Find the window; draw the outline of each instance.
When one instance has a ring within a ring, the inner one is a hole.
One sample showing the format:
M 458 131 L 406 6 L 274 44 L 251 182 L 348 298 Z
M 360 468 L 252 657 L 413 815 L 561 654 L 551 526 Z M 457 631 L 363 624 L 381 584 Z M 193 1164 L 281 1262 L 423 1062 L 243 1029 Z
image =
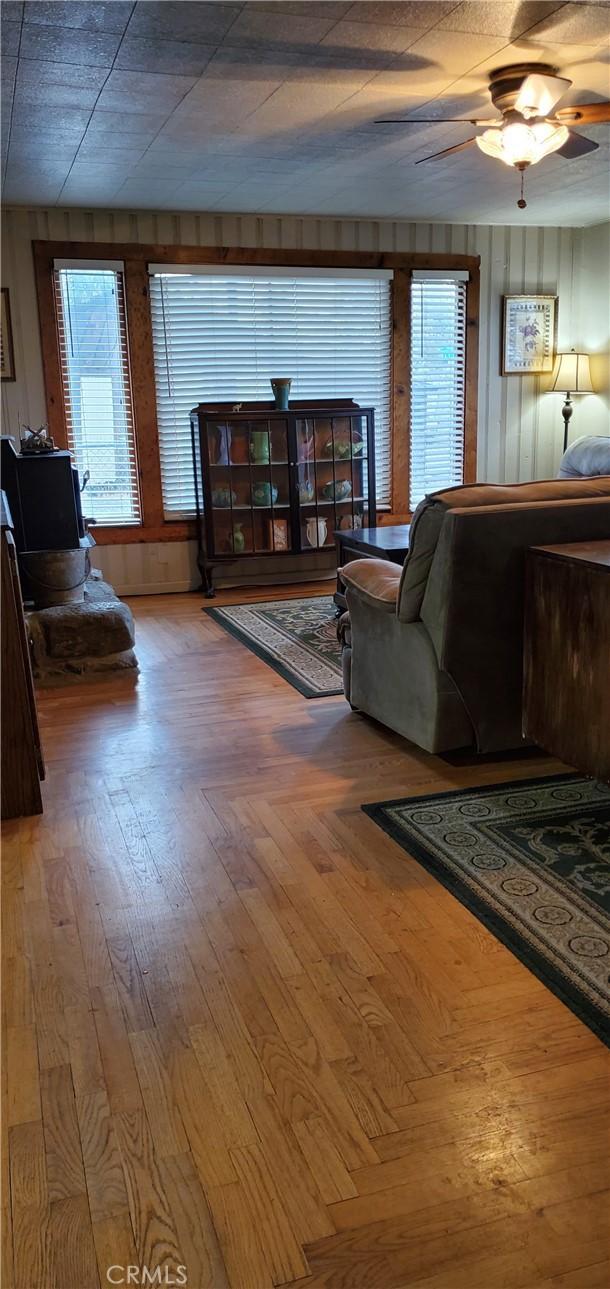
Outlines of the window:
M 465 336 L 467 273 L 449 274 L 414 272 L 411 287 L 411 387 L 409 504 L 412 511 L 428 492 L 463 483 L 465 411 Z
M 390 503 L 390 421 L 391 315 L 390 272 L 295 270 L 238 268 L 184 270 L 151 264 L 151 302 L 164 511 L 167 519 L 194 514 L 194 500 L 189 413 L 198 402 L 270 399 L 269 378 L 276 375 L 292 376 L 291 398 L 347 397 L 375 409 L 377 502 Z
M 141 515 L 136 453 L 129 373 L 127 336 L 122 271 L 117 266 L 73 267 L 56 262 L 54 274 L 61 370 L 69 446 L 81 475 L 88 470 L 91 478 L 87 489 L 87 507 L 98 523 L 109 525 L 134 525 L 140 523 Z

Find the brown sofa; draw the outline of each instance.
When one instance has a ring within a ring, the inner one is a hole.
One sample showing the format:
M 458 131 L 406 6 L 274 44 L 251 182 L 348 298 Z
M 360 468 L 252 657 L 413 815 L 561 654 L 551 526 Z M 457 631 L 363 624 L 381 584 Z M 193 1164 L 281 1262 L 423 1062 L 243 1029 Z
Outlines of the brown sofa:
M 378 560 L 356 560 L 342 570 L 351 622 L 344 646 L 344 681 L 346 694 L 353 707 L 375 718 L 430 752 L 440 752 L 474 744 L 481 753 L 516 748 L 521 740 L 521 713 L 524 561 L 529 546 L 610 538 L 610 475 L 591 479 L 557 480 L 515 485 L 468 485 L 432 494 L 418 507 L 411 528 L 409 553 L 403 568 Z

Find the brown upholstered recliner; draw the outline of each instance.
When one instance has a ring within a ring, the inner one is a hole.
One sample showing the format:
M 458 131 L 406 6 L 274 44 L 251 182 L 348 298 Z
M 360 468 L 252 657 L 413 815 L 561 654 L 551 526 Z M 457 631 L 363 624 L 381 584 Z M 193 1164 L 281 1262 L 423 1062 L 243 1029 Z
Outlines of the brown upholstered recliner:
M 402 569 L 384 560 L 356 560 L 343 569 L 351 627 L 344 651 L 345 692 L 353 707 L 372 716 L 432 753 L 473 745 L 482 753 L 516 748 L 521 740 L 521 712 L 524 574 L 525 552 L 531 546 L 610 538 L 610 475 L 590 479 L 549 481 L 514 485 L 468 485 L 432 494 L 418 507 L 411 528 L 409 553 Z

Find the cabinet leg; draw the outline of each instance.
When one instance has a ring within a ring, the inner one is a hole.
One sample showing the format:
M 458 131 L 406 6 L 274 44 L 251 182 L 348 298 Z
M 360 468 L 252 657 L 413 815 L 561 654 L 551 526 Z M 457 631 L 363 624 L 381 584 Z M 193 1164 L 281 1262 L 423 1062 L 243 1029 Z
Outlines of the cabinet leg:
M 207 564 L 204 559 L 200 559 L 198 565 L 202 582 L 202 589 L 206 598 L 215 598 L 215 591 L 213 583 L 213 567 Z

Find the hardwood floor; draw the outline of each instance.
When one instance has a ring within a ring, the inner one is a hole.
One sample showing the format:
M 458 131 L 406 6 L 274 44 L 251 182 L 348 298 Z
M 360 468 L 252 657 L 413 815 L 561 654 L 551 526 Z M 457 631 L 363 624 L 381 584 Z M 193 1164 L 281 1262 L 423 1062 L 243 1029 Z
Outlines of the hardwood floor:
M 5 1289 L 84 1289 L 120 1282 L 121 1267 L 148 1268 L 146 1284 L 187 1283 L 189 1289 L 268 1289 L 273 1285 L 342 1289 L 596 1289 L 608 1283 L 608 1056 L 600 1042 L 459 904 L 360 811 L 363 802 L 553 771 L 551 760 L 449 765 L 352 713 L 341 698 L 307 701 L 202 612 L 199 596 L 170 596 L 134 600 L 141 674 L 45 692 L 39 704 L 48 773 L 44 816 L 5 825 L 3 852 L 5 1271 Z

